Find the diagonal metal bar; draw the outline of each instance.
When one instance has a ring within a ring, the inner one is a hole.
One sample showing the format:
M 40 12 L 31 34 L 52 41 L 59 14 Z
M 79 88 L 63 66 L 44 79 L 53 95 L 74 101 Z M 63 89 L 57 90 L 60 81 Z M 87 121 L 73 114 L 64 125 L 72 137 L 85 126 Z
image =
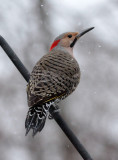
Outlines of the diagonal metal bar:
M 92 160 L 91 156 L 89 154 L 84 147 L 77 138 L 72 131 L 68 126 L 64 120 L 63 119 L 58 112 L 54 112 L 54 108 L 52 108 L 51 107 L 50 112 L 54 118 L 57 123 L 66 135 L 77 150 L 80 154 L 84 160 Z M 27 82 L 29 81 L 30 75 L 30 74 L 21 61 L 9 45 L 1 35 L 0 37 L 0 44 L 3 49 L 11 60 L 22 75 Z
M 3 49 L 11 60 L 22 75 L 27 82 L 29 81 L 30 73 L 29 72 L 25 67 L 21 61 L 17 56 L 10 46 L 9 45 L 1 35 L 0 38 L 0 44 Z

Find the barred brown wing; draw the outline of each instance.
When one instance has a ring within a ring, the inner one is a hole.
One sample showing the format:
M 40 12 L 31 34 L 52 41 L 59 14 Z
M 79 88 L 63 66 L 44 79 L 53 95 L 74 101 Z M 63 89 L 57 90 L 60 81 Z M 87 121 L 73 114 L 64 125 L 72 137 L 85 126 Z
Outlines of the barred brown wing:
M 55 52 L 51 51 L 50 53 L 44 56 L 38 61 L 31 74 L 30 79 L 27 90 L 28 99 L 28 103 L 30 107 L 35 105 L 45 103 L 46 101 L 55 100 L 55 99 L 64 97 L 64 98 L 74 91 L 79 82 L 80 77 L 80 73 L 79 66 L 76 60 L 70 55 L 64 52 Z

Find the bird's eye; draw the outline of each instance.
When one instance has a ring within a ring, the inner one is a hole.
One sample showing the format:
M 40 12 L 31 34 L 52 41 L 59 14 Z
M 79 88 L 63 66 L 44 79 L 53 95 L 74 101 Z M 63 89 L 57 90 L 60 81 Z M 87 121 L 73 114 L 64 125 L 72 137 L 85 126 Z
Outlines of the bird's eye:
M 68 35 L 69 38 L 73 37 L 71 36 L 73 35 Z

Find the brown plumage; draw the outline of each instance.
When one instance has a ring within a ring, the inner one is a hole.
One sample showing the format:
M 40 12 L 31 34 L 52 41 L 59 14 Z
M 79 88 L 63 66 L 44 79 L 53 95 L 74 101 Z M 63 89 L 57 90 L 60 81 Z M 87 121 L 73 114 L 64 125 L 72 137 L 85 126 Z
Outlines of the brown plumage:
M 69 32 L 62 34 L 56 38 L 50 48 L 50 52 L 41 58 L 34 67 L 32 72 L 30 78 L 27 88 L 27 93 L 29 109 L 26 120 L 25 124 L 26 130 L 26 136 L 30 129 L 33 129 L 33 136 L 39 131 L 43 129 L 49 109 L 52 106 L 54 106 L 56 110 L 57 103 L 61 100 L 65 98 L 73 92 L 79 83 L 80 79 L 80 71 L 79 66 L 73 55 L 73 47 L 78 39 L 84 34 L 94 28 L 91 28 L 79 34 L 76 32 Z
M 51 52 L 44 56 L 38 61 L 31 74 L 30 79 L 28 86 L 27 92 L 28 98 L 28 103 L 29 107 L 39 104 L 41 104 L 53 99 L 54 100 L 58 98 L 59 97 L 67 96 L 74 91 L 79 82 L 80 78 L 80 71 L 79 66 L 77 62 L 74 57 L 73 58 L 70 54 L 60 51 L 56 51 L 52 50 Z

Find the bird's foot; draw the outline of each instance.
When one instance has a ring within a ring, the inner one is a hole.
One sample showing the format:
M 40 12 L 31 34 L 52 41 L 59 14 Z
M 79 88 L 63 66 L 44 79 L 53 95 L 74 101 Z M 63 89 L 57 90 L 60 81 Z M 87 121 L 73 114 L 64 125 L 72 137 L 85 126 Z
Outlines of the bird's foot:
M 48 117 L 50 120 L 54 118 L 53 117 L 52 113 L 53 114 L 57 112 L 60 112 L 60 110 L 59 106 L 55 105 L 57 106 L 53 106 L 53 110 L 51 115 L 51 113 L 50 112 Z

